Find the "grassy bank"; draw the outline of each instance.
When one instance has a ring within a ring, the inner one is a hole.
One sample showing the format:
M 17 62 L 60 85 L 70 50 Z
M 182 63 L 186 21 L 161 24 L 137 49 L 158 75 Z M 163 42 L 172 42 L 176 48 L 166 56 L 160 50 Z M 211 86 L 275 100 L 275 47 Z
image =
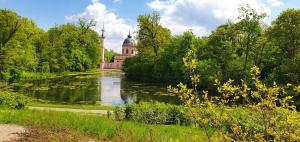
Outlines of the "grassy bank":
M 90 70 L 85 72 L 70 72 L 54 73 L 42 73 L 26 72 L 22 72 L 20 75 L 20 80 L 28 80 L 41 79 L 45 79 L 61 77 L 68 76 L 85 75 L 89 75 L 101 73 L 103 71 L 107 71 L 107 70 L 93 69 L 94 70 Z M 116 72 L 120 70 L 109 70 L 110 71 L 114 71 Z
M 120 122 L 114 121 L 103 116 L 76 113 L 60 112 L 47 111 L 27 110 L 13 110 L 2 108 L 0 110 L 0 123 L 16 124 L 29 127 L 32 126 L 40 128 L 44 130 L 57 131 L 68 129 L 83 135 L 103 140 L 124 141 L 180 141 L 194 141 L 205 140 L 203 133 L 200 129 L 189 127 L 180 126 L 172 125 L 174 126 L 160 125 L 148 125 L 139 123 L 131 122 Z
M 29 103 L 28 106 L 41 107 L 58 108 L 63 108 L 78 109 L 95 110 L 112 110 L 116 107 L 111 106 L 107 106 L 91 105 L 85 105 L 77 104 L 79 105 L 73 104 L 57 104 L 45 103 L 31 102 L 33 103 Z
M 98 74 L 104 71 L 117 72 L 122 72 L 121 70 L 113 69 L 92 69 L 94 70 L 90 70 L 85 72 L 65 72 L 58 75 L 59 76 L 69 76 L 84 75 L 89 75 Z
M 48 79 L 62 77 L 69 76 L 86 75 L 91 75 L 98 74 L 104 71 L 117 72 L 123 72 L 120 70 L 113 69 L 109 70 L 105 69 L 106 70 L 95 69 L 84 72 L 69 72 L 55 73 L 51 73 L 33 72 L 27 72 L 23 71 L 18 73 L 17 78 L 14 79 L 17 80 L 31 80 L 44 79 Z M 0 80 L 0 87 L 2 86 L 6 86 L 7 84 L 4 80 Z

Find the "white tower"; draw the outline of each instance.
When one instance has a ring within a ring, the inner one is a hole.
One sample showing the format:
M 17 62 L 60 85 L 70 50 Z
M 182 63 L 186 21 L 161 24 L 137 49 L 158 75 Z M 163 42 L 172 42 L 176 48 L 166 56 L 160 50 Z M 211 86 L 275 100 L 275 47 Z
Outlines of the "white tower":
M 104 37 L 105 28 L 104 30 L 104 25 L 103 23 L 103 28 L 101 30 L 102 34 L 101 35 L 102 46 L 101 57 L 100 69 L 104 69 L 105 65 L 105 52 L 104 43 L 105 35 Z

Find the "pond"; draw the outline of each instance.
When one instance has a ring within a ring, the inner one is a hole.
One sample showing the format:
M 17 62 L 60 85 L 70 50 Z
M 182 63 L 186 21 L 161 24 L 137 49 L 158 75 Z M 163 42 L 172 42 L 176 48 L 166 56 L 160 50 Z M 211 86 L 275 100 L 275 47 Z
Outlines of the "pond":
M 37 80 L 24 82 L 20 85 L 21 84 L 17 85 L 13 88 L 16 92 L 20 92 L 30 96 L 38 100 L 44 100 L 48 101 L 52 103 L 63 104 L 83 104 L 109 106 L 122 106 L 126 104 L 137 103 L 142 102 L 161 102 L 173 104 L 178 104 L 179 102 L 178 97 L 172 96 L 167 93 L 167 86 L 151 84 L 139 83 L 126 80 L 122 72 L 114 71 L 102 71 L 101 73 L 93 75 L 80 75 L 70 76 L 52 79 Z

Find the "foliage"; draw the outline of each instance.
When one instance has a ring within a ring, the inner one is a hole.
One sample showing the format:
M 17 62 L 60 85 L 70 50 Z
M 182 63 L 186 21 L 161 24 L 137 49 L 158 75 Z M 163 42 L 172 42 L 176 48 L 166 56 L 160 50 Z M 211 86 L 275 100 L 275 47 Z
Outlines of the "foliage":
M 5 106 L 9 108 L 16 109 L 21 109 L 25 107 L 29 101 L 30 99 L 23 95 L 18 93 L 15 93 L 7 91 L 1 90 L 0 95 L 0 104 L 1 106 Z
M 17 14 L 9 10 L 0 9 L 0 35 L 1 33 L 0 40 L 1 43 L 0 48 L 0 71 L 5 70 L 5 76 L 1 76 L 1 80 L 8 80 L 7 77 L 15 78 L 19 70 L 29 71 L 33 72 L 36 71 L 36 67 L 38 63 L 36 56 L 35 49 L 35 43 L 38 41 L 39 37 L 43 32 L 41 29 L 37 28 L 35 23 L 29 19 L 18 16 Z
M 90 28 L 94 26 L 93 21 L 88 22 L 87 20 L 80 19 L 77 25 L 69 23 L 64 25 L 60 25 L 49 29 L 49 31 L 45 32 L 41 29 L 37 27 L 35 23 L 31 20 L 20 16 L 16 13 L 12 11 L 4 9 L 0 9 L 0 64 L 0 80 L 5 82 L 20 79 L 23 73 L 53 73 L 69 71 L 73 72 L 80 71 L 86 71 L 97 67 L 100 60 L 100 42 L 97 33 Z
M 160 16 L 158 12 L 153 12 L 152 14 L 142 15 L 138 17 L 138 25 L 139 29 L 137 33 L 137 37 L 138 41 L 137 47 L 139 55 L 135 58 L 130 58 L 126 60 L 122 70 L 126 72 L 126 76 L 130 78 L 135 79 L 154 81 L 163 80 L 159 78 L 164 75 L 162 75 L 161 71 L 157 71 L 160 74 L 155 74 L 156 70 L 158 70 L 162 67 L 159 66 L 165 64 L 163 63 L 156 64 L 161 61 L 161 55 L 164 51 L 171 38 L 171 33 L 169 29 L 163 27 L 160 23 Z
M 278 18 L 273 21 L 269 31 L 272 38 L 270 37 L 271 40 L 277 45 L 278 45 L 283 52 L 285 56 L 289 58 L 293 57 L 297 54 L 297 50 L 299 50 L 299 46 L 300 30 L 299 24 L 300 20 L 300 10 L 294 9 L 287 9 L 280 14 Z
M 293 97 L 288 94 L 288 90 L 294 90 L 299 93 L 298 86 L 294 86 L 290 84 L 284 86 L 280 86 L 275 83 L 270 87 L 268 87 L 259 80 L 260 72 L 259 68 L 255 67 L 251 69 L 253 83 L 253 87 L 249 87 L 247 83 L 242 80 L 240 85 L 236 84 L 231 80 L 223 84 L 219 81 L 215 79 L 215 85 L 217 86 L 219 94 L 214 97 L 208 98 L 208 91 L 203 91 L 203 95 L 200 95 L 197 90 L 196 84 L 200 81 L 199 76 L 194 71 L 197 67 L 197 61 L 190 52 L 183 60 L 190 73 L 190 79 L 192 83 L 192 87 L 191 89 L 186 85 L 180 84 L 175 88 L 170 87 L 169 91 L 178 95 L 185 106 L 188 107 L 190 112 L 198 126 L 204 129 L 208 140 L 211 141 L 211 137 L 216 133 L 221 136 L 219 140 L 234 141 L 299 141 L 300 119 L 299 113 L 295 110 L 295 106 L 291 105 Z M 232 112 L 237 106 L 241 107 L 245 110 L 250 110 L 246 113 L 241 112 L 237 113 Z M 217 128 L 213 134 L 208 131 L 210 127 Z
M 197 84 L 197 89 L 201 89 L 210 90 L 208 95 L 214 95 L 218 90 L 212 83 L 216 78 L 222 82 L 232 79 L 239 83 L 243 81 L 251 86 L 251 76 L 250 71 L 251 67 L 256 66 L 260 68 L 262 72 L 260 78 L 265 85 L 272 85 L 275 80 L 280 86 L 288 83 L 299 84 L 300 78 L 300 63 L 299 40 L 300 36 L 299 17 L 299 10 L 293 9 L 289 9 L 284 11 L 274 20 L 270 26 L 263 24 L 266 14 L 256 11 L 248 5 L 238 9 L 240 13 L 239 18 L 236 22 L 231 22 L 218 26 L 210 35 L 199 38 L 191 31 L 160 40 L 164 44 L 159 44 L 160 52 L 156 52 L 146 44 L 154 42 L 153 37 L 149 33 L 153 32 L 157 28 L 151 28 L 150 18 L 159 19 L 159 15 L 156 14 L 140 16 L 138 20 L 139 25 L 138 33 L 142 35 L 137 35 L 139 52 L 138 56 L 126 60 L 124 65 L 123 70 L 128 78 L 144 81 L 174 84 L 181 82 L 190 86 L 193 85 L 189 81 L 189 75 L 187 69 L 182 59 L 191 49 L 196 60 L 197 58 L 197 67 L 194 72 L 201 75 Z M 300 97 L 294 93 L 290 93 L 296 101 Z M 159 23 L 154 21 L 157 26 L 162 27 Z
M 99 47 L 100 47 L 99 41 L 97 33 L 88 28 L 88 29 L 80 27 L 73 24 L 62 25 L 57 27 L 51 28 L 48 32 L 48 42 L 47 40 L 48 45 L 41 49 L 41 60 L 46 61 L 41 64 L 49 65 L 50 72 L 77 71 L 85 71 L 89 69 L 96 68 L 99 62 L 100 58 L 100 51 Z
M 115 56 L 119 54 L 113 51 L 114 50 L 109 50 L 105 49 L 105 60 L 109 62 L 112 62 Z
M 126 76 L 132 79 L 136 79 L 157 82 L 168 82 L 174 83 L 178 82 L 187 78 L 185 71 L 185 66 L 184 68 L 182 59 L 188 50 L 192 50 L 197 51 L 197 49 L 202 47 L 203 41 L 195 36 L 192 32 L 186 32 L 182 35 L 172 38 L 169 42 L 168 40 L 169 44 L 165 44 L 165 46 L 163 46 L 164 52 L 161 53 L 155 58 L 142 55 L 147 53 L 142 53 L 137 56 L 139 57 L 130 58 L 125 61 L 124 65 L 123 70 L 126 74 Z
M 122 69 L 125 73 L 126 71 L 126 77 L 128 77 L 132 79 L 137 79 L 145 81 L 148 80 L 148 81 L 152 80 L 152 76 L 149 76 L 152 74 L 154 65 L 154 60 L 150 58 L 144 58 L 142 59 L 137 57 L 133 57 L 125 60 L 124 65 Z
M 138 17 L 138 23 L 139 31 L 138 29 L 137 39 L 139 40 L 138 47 L 140 53 L 144 55 L 148 55 L 146 54 L 153 56 L 153 53 L 152 55 L 153 52 L 156 57 L 159 53 L 162 47 L 168 40 L 171 36 L 170 30 L 161 26 L 159 22 L 160 22 L 160 14 L 157 12 L 153 12 L 152 14 L 144 15 Z
M 142 103 L 130 105 L 128 105 L 124 108 L 116 108 L 114 112 L 115 112 L 115 120 L 127 120 L 131 121 L 144 123 L 149 124 L 158 124 L 173 125 L 171 124 L 189 125 L 193 122 L 192 121 L 189 116 L 188 117 L 185 113 L 186 109 L 182 107 L 178 106 L 171 105 L 155 102 L 157 103 Z
M 264 13 L 259 13 L 257 12 L 252 8 L 248 5 L 245 7 L 243 7 L 239 8 L 240 14 L 239 19 L 240 17 L 240 21 L 236 25 L 238 28 L 241 47 L 241 50 L 243 50 L 243 55 L 244 53 L 245 57 L 243 65 L 243 71 L 245 75 L 247 68 L 248 63 L 249 65 L 249 59 L 251 48 L 253 48 L 256 43 L 261 35 L 262 35 L 262 24 L 261 26 L 262 21 L 266 16 L 266 14 Z M 246 75 L 245 78 L 246 80 Z
M 271 40 L 274 46 L 278 47 L 278 53 L 276 57 L 276 61 L 279 66 L 276 66 L 272 73 L 272 79 L 281 82 L 286 83 L 290 82 L 294 83 L 299 84 L 300 77 L 299 73 L 300 63 L 300 48 L 299 44 L 300 34 L 300 28 L 299 24 L 300 18 L 300 10 L 292 9 L 287 9 L 280 14 L 278 18 L 273 21 L 271 26 L 268 32 L 268 39 Z

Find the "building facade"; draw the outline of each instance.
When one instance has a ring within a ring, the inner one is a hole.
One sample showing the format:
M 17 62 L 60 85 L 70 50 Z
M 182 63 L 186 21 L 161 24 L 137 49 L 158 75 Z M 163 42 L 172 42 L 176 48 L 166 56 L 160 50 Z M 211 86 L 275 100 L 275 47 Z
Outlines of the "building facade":
M 121 69 L 125 60 L 128 58 L 135 56 L 138 52 L 136 48 L 136 46 L 135 42 L 132 37 L 130 33 L 129 33 L 128 37 L 124 40 L 122 47 L 122 54 L 114 57 L 114 58 L 113 62 L 105 62 L 104 58 L 104 49 L 103 47 L 102 54 L 102 59 L 100 67 L 103 69 Z

